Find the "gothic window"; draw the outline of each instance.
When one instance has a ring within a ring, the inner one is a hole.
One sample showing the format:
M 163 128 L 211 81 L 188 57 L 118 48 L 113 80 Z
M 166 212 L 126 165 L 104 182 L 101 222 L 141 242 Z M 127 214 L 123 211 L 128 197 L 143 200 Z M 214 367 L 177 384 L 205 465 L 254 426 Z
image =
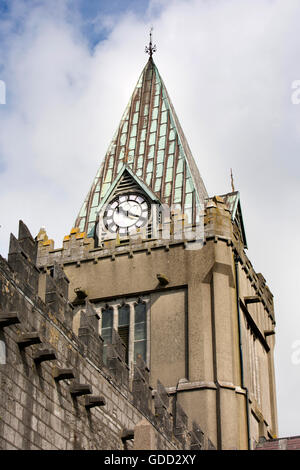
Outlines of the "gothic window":
M 141 354 L 144 361 L 146 361 L 146 344 L 147 340 L 146 333 L 147 328 L 146 322 L 147 324 L 146 317 L 146 303 L 140 302 L 135 305 L 135 311 L 134 334 L 134 362 L 135 362 L 137 354 Z
M 6 364 L 6 345 L 4 339 L 3 340 L 0 336 L 0 366 L 2 363 L 2 365 Z
M 148 307 L 150 305 L 147 299 L 131 299 L 127 300 L 121 299 L 117 299 L 109 304 L 107 304 L 101 308 L 101 335 L 104 341 L 103 359 L 106 363 L 106 354 L 107 344 L 111 342 L 112 338 L 112 329 L 116 330 L 125 345 L 125 360 L 130 367 L 135 363 L 137 354 L 140 354 L 147 364 L 149 361 L 149 328 L 147 324 L 150 320 L 150 315 Z
M 113 309 L 109 307 L 108 307 L 103 310 L 102 311 L 102 324 L 101 335 L 104 341 L 103 356 L 104 363 L 106 360 L 106 347 L 107 343 L 110 343 L 112 338 L 113 318 Z
M 125 358 L 127 363 L 128 363 L 128 359 L 129 337 L 129 327 L 130 311 L 130 306 L 125 304 L 118 308 L 118 333 L 120 337 L 125 345 Z

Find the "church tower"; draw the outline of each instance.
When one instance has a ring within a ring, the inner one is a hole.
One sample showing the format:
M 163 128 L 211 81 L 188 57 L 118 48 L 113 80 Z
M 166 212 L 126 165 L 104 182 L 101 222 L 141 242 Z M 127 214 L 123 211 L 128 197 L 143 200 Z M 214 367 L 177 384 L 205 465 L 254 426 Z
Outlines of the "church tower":
M 99 334 L 104 339 L 104 352 L 117 330 L 125 346 L 127 366 L 131 376 L 138 353 L 149 367 L 154 396 L 157 379 L 162 382 L 171 396 L 184 408 L 190 421 L 199 423 L 217 449 L 252 449 L 261 436 L 268 438 L 277 435 L 277 423 L 274 366 L 275 322 L 272 295 L 263 276 L 255 271 L 246 254 L 247 245 L 239 192 L 234 190 L 228 194 L 209 197 L 160 74 L 153 60 L 154 47 L 150 35 L 149 59 L 141 74 L 115 134 L 77 217 L 71 233 L 65 237 L 62 248 L 57 250 L 42 229 L 38 236 L 38 265 L 49 273 L 56 263 L 61 265 L 70 282 L 71 301 L 79 313 L 87 298 L 99 314 Z M 74 314 L 73 331 L 78 334 L 79 316 Z

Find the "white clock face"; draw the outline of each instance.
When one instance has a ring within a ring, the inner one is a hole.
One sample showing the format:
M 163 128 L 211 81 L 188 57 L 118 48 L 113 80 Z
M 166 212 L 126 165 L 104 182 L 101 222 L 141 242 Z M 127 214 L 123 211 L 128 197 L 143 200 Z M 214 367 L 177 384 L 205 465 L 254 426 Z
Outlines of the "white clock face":
M 117 196 L 108 204 L 104 214 L 104 220 L 106 228 L 112 233 L 118 232 L 119 234 L 124 235 L 134 233 L 148 222 L 149 216 L 149 206 L 145 198 L 141 194 L 125 194 Z

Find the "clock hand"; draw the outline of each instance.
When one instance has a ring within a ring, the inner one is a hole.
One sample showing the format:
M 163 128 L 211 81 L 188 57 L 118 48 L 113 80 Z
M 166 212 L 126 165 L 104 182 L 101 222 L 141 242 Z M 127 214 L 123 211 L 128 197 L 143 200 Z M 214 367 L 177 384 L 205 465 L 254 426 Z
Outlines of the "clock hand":
M 127 211 L 122 208 L 122 206 L 120 206 L 118 207 L 119 213 L 121 213 L 127 217 L 132 218 L 139 218 L 140 216 L 135 214 L 130 211 Z
M 122 207 L 123 206 L 118 206 L 117 211 L 118 209 L 118 212 L 126 216 L 127 216 L 128 212 L 129 211 L 125 211 Z
M 128 211 L 128 217 L 139 218 L 140 216 Z

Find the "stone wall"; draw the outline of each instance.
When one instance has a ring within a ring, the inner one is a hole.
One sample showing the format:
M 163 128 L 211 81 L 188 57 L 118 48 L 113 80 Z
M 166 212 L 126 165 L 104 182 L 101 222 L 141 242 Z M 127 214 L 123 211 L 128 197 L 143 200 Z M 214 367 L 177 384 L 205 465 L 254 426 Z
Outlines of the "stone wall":
M 277 436 L 276 389 L 274 367 L 275 321 L 273 297 L 262 275 L 256 272 L 245 252 L 245 243 L 240 224 L 235 218 L 232 203 L 227 204 L 227 198 L 216 196 L 207 201 L 204 213 L 203 245 L 185 236 L 181 239 L 173 226 L 169 238 L 160 236 L 164 230 L 164 224 L 160 225 L 156 239 L 122 239 L 108 240 L 99 244 L 75 227 L 64 239 L 62 248 L 54 249 L 54 243 L 42 229 L 38 235 L 38 265 L 47 275 L 56 262 L 62 266 L 70 281 L 70 290 L 72 303 L 78 305 L 81 297 L 86 296 L 99 312 L 103 306 L 138 301 L 140 296 L 147 302 L 147 316 L 148 320 L 146 362 L 151 371 L 150 383 L 155 390 L 157 379 L 162 381 L 170 395 L 176 393 L 178 402 L 184 409 L 191 421 L 197 421 L 216 447 L 227 449 L 244 449 L 253 446 L 263 434 L 267 438 Z M 231 201 L 237 201 L 237 194 L 230 194 Z M 40 296 L 45 297 L 41 289 Z
M 98 315 L 88 300 L 81 312 L 78 336 L 72 330 L 74 308 L 68 299 L 68 279 L 59 265 L 55 264 L 49 274 L 41 276 L 36 264 L 37 246 L 26 226 L 20 221 L 18 239 L 11 235 L 8 261 L 0 257 L 0 449 L 137 449 L 163 449 L 170 450 L 211 448 L 211 442 L 206 439 L 197 423 L 191 423 L 191 430 L 184 411 L 176 403 L 176 395 L 171 400 L 160 381 L 154 394 L 149 384 L 149 371 L 141 359 L 137 359 L 133 379 L 130 384 L 127 365 L 124 360 L 124 345 L 115 331 L 112 342 L 107 349 L 106 366 L 102 360 L 103 339 L 99 336 L 97 327 Z M 40 279 L 44 282 L 45 302 L 38 296 Z
M 256 447 L 255 450 L 262 450 L 264 451 L 268 450 L 272 451 L 277 450 L 300 450 L 300 436 L 290 436 L 292 437 L 280 438 L 268 440 L 263 437 L 259 440 L 259 442 Z

